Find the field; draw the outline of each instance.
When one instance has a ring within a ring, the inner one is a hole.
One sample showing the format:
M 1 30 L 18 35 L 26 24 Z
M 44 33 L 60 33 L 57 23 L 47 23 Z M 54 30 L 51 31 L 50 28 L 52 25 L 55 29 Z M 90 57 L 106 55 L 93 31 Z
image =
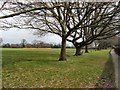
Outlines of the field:
M 75 50 L 73 49 L 67 49 L 67 61 L 58 61 L 60 49 L 43 48 L 41 49 L 25 49 L 27 48 L 19 49 L 12 49 L 4 48 L 2 51 L 3 64 L 2 65 L 2 72 L 3 78 L 2 76 L 3 83 L 3 87 L 8 88 L 23 88 L 21 87 L 28 88 L 41 88 L 45 87 L 63 88 L 87 88 L 89 87 L 94 88 L 96 84 L 100 81 L 100 78 L 103 73 L 106 63 L 108 62 L 109 54 L 108 55 L 109 50 L 105 50 L 97 51 L 91 50 L 90 53 L 84 54 L 83 55 L 78 57 L 74 56 L 73 55 Z

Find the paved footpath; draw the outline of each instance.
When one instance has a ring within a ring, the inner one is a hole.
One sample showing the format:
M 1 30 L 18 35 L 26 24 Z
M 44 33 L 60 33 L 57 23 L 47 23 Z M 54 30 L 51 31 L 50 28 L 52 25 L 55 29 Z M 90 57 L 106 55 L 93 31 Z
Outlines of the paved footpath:
M 114 51 L 115 50 L 111 50 L 111 53 L 114 66 L 115 72 L 115 79 L 116 87 L 119 88 L 119 90 L 120 90 L 120 60 L 120 56 L 117 55 Z

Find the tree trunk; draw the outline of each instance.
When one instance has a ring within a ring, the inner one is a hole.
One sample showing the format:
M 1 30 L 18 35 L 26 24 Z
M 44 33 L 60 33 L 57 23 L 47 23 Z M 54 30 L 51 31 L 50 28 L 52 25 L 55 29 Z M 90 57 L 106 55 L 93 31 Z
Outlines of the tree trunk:
M 81 47 L 75 47 L 76 49 L 75 56 L 77 56 L 81 55 Z
M 66 57 L 66 38 L 62 37 L 62 41 L 61 50 L 59 61 L 66 61 L 67 60 Z
M 85 49 L 85 53 L 89 53 L 88 50 L 88 46 L 86 44 Z
M 59 61 L 66 61 L 67 60 L 66 57 L 66 38 L 67 40 L 66 33 L 66 21 L 63 22 L 62 33 L 62 42 L 60 55 Z

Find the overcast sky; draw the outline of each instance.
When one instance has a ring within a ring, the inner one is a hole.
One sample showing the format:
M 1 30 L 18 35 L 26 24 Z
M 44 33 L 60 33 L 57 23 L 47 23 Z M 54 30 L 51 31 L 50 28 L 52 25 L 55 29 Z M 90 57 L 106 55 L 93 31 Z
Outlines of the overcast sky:
M 61 43 L 61 38 L 58 36 L 53 34 L 49 34 L 45 36 L 41 37 L 39 37 L 35 35 L 33 35 L 33 31 L 24 30 L 20 30 L 10 29 L 11 30 L 3 31 L 5 30 L 0 30 L 0 31 L 1 36 L 0 37 L 2 37 L 3 41 L 3 43 L 20 43 L 22 39 L 26 39 L 28 43 L 30 43 L 34 40 L 40 40 L 45 42 L 48 43 L 58 44 Z M 68 45 L 72 45 L 72 44 L 67 42 Z

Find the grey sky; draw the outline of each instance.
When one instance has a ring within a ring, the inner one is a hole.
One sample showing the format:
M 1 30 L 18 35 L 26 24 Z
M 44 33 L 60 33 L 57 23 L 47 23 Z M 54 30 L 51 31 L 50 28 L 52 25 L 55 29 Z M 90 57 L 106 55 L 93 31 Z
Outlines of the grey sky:
M 57 44 L 61 43 L 61 38 L 59 36 L 52 34 L 47 34 L 46 36 L 40 37 L 39 37 L 35 35 L 33 35 L 33 31 L 24 30 L 20 30 L 10 29 L 11 30 L 3 31 L 5 30 L 0 30 L 0 34 L 2 34 L 0 37 L 2 37 L 3 41 L 3 43 L 20 43 L 22 39 L 26 39 L 28 43 L 30 43 L 34 40 L 39 40 L 49 43 Z M 71 43 L 67 42 L 67 45 L 73 45 Z

